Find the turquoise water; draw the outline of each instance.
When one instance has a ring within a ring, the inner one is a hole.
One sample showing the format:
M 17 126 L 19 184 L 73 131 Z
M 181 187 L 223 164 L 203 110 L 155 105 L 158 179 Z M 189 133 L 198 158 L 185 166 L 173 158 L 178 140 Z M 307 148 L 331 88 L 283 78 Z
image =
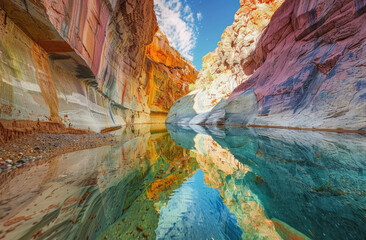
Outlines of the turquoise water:
M 274 129 L 225 128 L 194 126 L 189 127 L 145 125 L 123 129 L 115 133 L 121 140 L 120 144 L 65 154 L 26 168 L 0 184 L 0 239 L 176 239 L 366 239 L 366 136 L 354 134 L 323 133 Z

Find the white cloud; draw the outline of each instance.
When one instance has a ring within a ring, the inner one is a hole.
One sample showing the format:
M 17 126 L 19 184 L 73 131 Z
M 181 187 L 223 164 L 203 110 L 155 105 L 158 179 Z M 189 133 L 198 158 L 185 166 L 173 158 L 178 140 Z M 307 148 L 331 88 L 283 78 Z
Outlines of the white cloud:
M 191 61 L 193 61 L 193 50 L 196 44 L 197 39 L 198 29 L 195 23 L 194 13 L 185 0 L 155 0 L 155 10 L 157 17 L 159 26 L 162 31 L 166 34 L 169 41 L 171 45 L 175 48 L 186 58 Z M 197 19 L 202 18 L 202 14 L 199 13 L 200 17 L 197 13 Z
M 201 21 L 203 17 L 202 13 L 198 12 L 200 13 L 197 13 L 197 17 L 198 21 Z

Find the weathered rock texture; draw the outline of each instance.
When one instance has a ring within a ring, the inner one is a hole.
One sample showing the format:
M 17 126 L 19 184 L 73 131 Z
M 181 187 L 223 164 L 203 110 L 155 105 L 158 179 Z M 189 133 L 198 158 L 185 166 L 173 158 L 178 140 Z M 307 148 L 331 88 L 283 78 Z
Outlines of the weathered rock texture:
M 169 111 L 169 110 L 176 100 L 186 95 L 189 91 L 190 84 L 193 84 L 197 78 L 198 72 L 192 64 L 192 63 L 183 58 L 178 51 L 171 47 L 165 35 L 158 30 L 155 35 L 152 43 L 147 46 L 147 53 L 146 68 L 148 83 L 146 90 L 146 94 L 148 94 L 148 106 L 151 111 L 150 117 L 153 122 L 164 122 L 165 118 Z
M 43 0 L 31 1 L 16 1 L 0 0 L 0 52 L 1 56 L 0 71 L 0 119 L 32 120 L 40 119 L 58 123 L 71 124 L 75 127 L 97 131 L 106 127 L 135 123 L 150 122 L 151 111 L 160 113 L 159 122 L 163 119 L 173 102 L 178 98 L 188 93 L 188 85 L 194 81 L 197 73 L 190 63 L 182 58 L 169 44 L 164 36 L 159 32 L 155 35 L 158 29 L 152 0 L 137 1 L 117 0 L 47 1 Z
M 221 40 L 214 52 L 207 54 L 203 59 L 203 65 L 195 85 L 195 90 L 187 96 L 181 99 L 174 105 L 168 118 L 168 122 L 179 123 L 190 123 L 194 124 L 208 122 L 216 122 L 218 118 L 223 117 L 223 111 L 215 111 L 214 106 L 219 103 L 224 106 L 225 100 L 236 87 L 248 79 L 251 74 L 244 71 L 246 66 L 252 57 L 250 53 L 254 50 L 263 31 L 268 24 L 273 14 L 284 0 L 273 0 L 267 1 L 257 0 L 255 1 L 241 1 L 241 8 L 237 11 L 233 25 L 228 27 L 222 35 Z M 207 120 L 209 110 L 216 116 Z
M 366 130 L 366 28 L 361 27 L 366 20 L 366 2 L 359 0 L 334 0 L 330 1 L 320 0 L 312 1 L 298 0 L 294 1 L 286 0 L 272 17 L 271 21 L 250 56 L 242 66 L 245 73 L 253 74 L 248 80 L 237 87 L 220 109 L 224 124 L 247 124 L 307 128 L 320 128 L 335 129 L 340 128 L 354 130 Z M 179 120 L 169 118 L 170 122 L 179 122 Z M 208 113 L 206 119 L 215 115 Z M 200 123 L 207 123 L 204 118 Z

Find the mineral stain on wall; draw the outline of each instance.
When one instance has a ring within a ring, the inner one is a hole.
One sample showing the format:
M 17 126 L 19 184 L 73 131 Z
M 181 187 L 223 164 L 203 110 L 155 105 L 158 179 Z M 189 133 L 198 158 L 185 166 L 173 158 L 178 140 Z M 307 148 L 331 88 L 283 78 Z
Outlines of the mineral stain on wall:
M 183 58 L 176 50 L 171 47 L 163 34 L 158 30 L 152 0 L 144 1 L 138 4 L 134 1 L 111 1 L 107 0 L 75 1 L 14 1 L 0 0 L 1 23 L 0 34 L 0 52 L 2 59 L 0 66 L 0 83 L 1 87 L 0 106 L 0 124 L 5 129 L 9 124 L 2 124 L 3 120 L 12 120 L 47 121 L 66 124 L 64 126 L 97 131 L 109 127 L 137 123 L 164 122 L 166 114 L 174 101 L 188 93 L 190 84 L 194 82 L 198 73 L 191 63 Z M 159 116 L 153 119 L 149 115 Z

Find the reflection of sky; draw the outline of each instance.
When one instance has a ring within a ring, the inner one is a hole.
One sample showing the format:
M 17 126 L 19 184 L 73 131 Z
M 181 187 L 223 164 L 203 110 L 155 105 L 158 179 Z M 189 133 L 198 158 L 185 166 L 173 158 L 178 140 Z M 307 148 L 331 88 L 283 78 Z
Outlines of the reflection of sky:
M 158 227 L 156 231 L 157 239 L 241 239 L 242 230 L 237 226 L 237 222 L 234 215 L 230 213 L 226 206 L 225 206 L 218 190 L 210 188 L 204 183 L 204 173 L 199 169 L 196 174 L 185 182 L 179 189 L 175 190 L 167 206 L 161 209 Z

